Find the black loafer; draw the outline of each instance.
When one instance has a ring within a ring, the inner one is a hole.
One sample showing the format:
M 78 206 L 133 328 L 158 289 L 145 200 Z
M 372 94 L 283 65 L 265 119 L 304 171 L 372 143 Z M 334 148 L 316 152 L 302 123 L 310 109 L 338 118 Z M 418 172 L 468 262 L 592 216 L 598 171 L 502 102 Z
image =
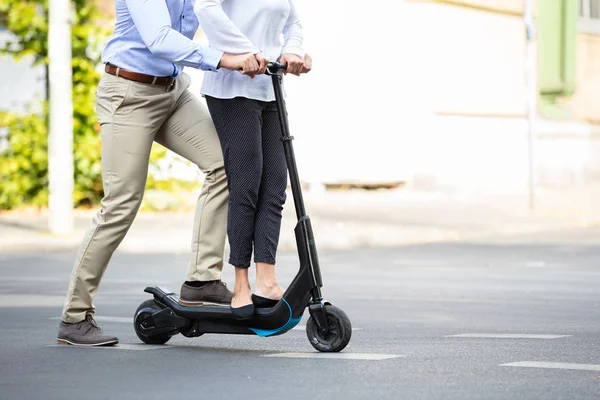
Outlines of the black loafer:
M 253 294 L 252 295 L 252 301 L 255 307 L 258 308 L 271 308 L 275 306 L 279 301 L 280 300 L 276 300 L 267 298 Z
M 237 308 L 231 307 L 231 310 L 233 317 L 239 320 L 244 320 L 249 319 L 253 316 L 255 312 L 255 308 L 254 304 L 250 304 L 245 306 Z

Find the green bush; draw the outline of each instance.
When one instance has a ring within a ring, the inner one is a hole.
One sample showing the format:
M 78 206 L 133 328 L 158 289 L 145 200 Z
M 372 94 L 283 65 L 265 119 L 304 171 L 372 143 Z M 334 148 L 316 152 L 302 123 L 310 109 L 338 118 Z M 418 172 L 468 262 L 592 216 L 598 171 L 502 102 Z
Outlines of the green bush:
M 98 43 L 105 40 L 108 31 L 99 24 L 94 2 L 75 0 L 73 4 L 75 9 L 72 33 L 73 98 L 74 110 L 73 119 L 75 186 L 74 200 L 76 205 L 96 203 L 102 195 L 100 160 L 100 139 L 94 107 L 94 94 L 100 75 L 96 70 L 99 60 Z M 48 194 L 47 138 L 48 107 L 45 101 L 41 112 L 27 115 L 5 114 L 0 122 L 9 131 L 9 147 L 0 157 L 0 209 L 11 209 L 25 205 L 43 207 L 47 204 Z M 48 30 L 48 0 L 3 0 L 0 4 L 0 21 L 15 37 L 14 42 L 6 44 L 0 51 L 19 59 L 25 56 L 32 56 L 35 65 L 47 66 L 48 60 L 47 38 Z
M 5 114 L 0 116 L 0 125 L 8 128 L 11 133 L 9 137 L 9 148 L 0 157 L 0 209 L 12 209 L 27 204 L 40 207 L 45 206 L 48 200 L 47 155 L 47 130 L 44 118 L 34 114 L 23 116 Z
M 83 0 L 73 0 L 75 19 L 72 26 L 73 105 L 74 167 L 74 202 L 77 207 L 96 205 L 103 196 L 101 173 L 101 139 L 95 111 L 95 91 L 101 75 L 96 69 L 100 62 L 101 47 L 105 42 L 109 32 L 102 24 L 93 1 Z M 48 113 L 47 102 L 43 102 L 40 112 L 26 115 L 8 114 L 0 115 L 0 127 L 9 128 L 9 148 L 0 154 L 0 211 L 25 206 L 46 207 L 48 198 L 47 129 Z M 0 54 L 9 54 L 18 60 L 25 56 L 33 57 L 35 65 L 47 66 L 48 0 L 1 0 L 0 5 L 0 23 L 15 35 L 15 41 L 0 48 Z M 148 188 L 160 187 L 168 190 L 178 186 L 176 182 L 161 182 L 149 177 Z M 155 145 L 150 162 L 155 164 L 167 151 Z

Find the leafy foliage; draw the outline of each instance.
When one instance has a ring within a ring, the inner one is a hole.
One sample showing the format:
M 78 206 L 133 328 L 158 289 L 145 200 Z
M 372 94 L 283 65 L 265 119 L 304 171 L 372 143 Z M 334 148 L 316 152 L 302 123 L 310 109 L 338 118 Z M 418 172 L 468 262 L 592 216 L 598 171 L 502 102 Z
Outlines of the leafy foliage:
M 74 200 L 76 206 L 89 206 L 97 203 L 103 195 L 101 175 L 101 142 L 95 109 L 95 91 L 100 78 L 97 68 L 100 62 L 101 48 L 109 33 L 97 12 L 94 1 L 84 0 L 73 0 L 72 48 L 73 98 L 74 111 L 73 118 L 75 187 Z M 9 129 L 9 146 L 0 155 L 0 209 L 11 209 L 25 205 L 45 207 L 48 197 L 48 162 L 47 158 L 48 130 L 48 109 L 46 101 L 41 112 L 26 115 L 8 114 L 0 115 L 0 126 Z M 19 61 L 26 57 L 32 60 L 34 65 L 48 67 L 48 0 L 0 0 L 0 24 L 5 26 L 13 35 L 13 39 L 4 44 L 0 44 L 0 54 L 7 54 Z M 151 158 L 154 163 L 165 155 L 165 148 L 155 148 Z M 156 180 L 149 178 L 149 185 L 156 185 Z

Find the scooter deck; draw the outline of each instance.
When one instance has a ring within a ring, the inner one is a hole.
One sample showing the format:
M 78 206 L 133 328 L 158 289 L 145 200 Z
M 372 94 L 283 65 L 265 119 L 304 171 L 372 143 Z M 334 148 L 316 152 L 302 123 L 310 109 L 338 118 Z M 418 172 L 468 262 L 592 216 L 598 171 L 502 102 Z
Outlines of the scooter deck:
M 173 312 L 173 318 L 183 318 L 187 320 L 189 325 L 198 330 L 199 334 L 210 333 L 222 333 L 255 334 L 259 336 L 274 336 L 287 332 L 300 322 L 302 315 L 296 318 L 293 317 L 292 309 L 288 301 L 284 299 L 271 308 L 258 308 L 252 318 L 241 320 L 236 319 L 233 315 L 230 307 L 214 306 L 184 306 L 179 303 L 179 295 L 163 287 L 146 287 L 145 292 L 153 294 L 156 301 L 165 306 Z M 162 317 L 169 319 L 168 315 Z

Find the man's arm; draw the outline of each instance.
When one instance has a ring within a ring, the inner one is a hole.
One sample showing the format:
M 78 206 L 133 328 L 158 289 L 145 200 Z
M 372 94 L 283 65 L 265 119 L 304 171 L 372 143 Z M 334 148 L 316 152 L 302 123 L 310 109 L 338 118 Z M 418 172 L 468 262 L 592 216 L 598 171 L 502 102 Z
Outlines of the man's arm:
M 164 0 L 126 0 L 130 15 L 142 39 L 148 48 L 153 54 L 170 62 L 204 70 L 215 70 L 219 67 L 235 70 L 245 70 L 253 62 L 248 57 L 225 54 L 221 51 L 197 44 L 172 28 L 168 9 Z

